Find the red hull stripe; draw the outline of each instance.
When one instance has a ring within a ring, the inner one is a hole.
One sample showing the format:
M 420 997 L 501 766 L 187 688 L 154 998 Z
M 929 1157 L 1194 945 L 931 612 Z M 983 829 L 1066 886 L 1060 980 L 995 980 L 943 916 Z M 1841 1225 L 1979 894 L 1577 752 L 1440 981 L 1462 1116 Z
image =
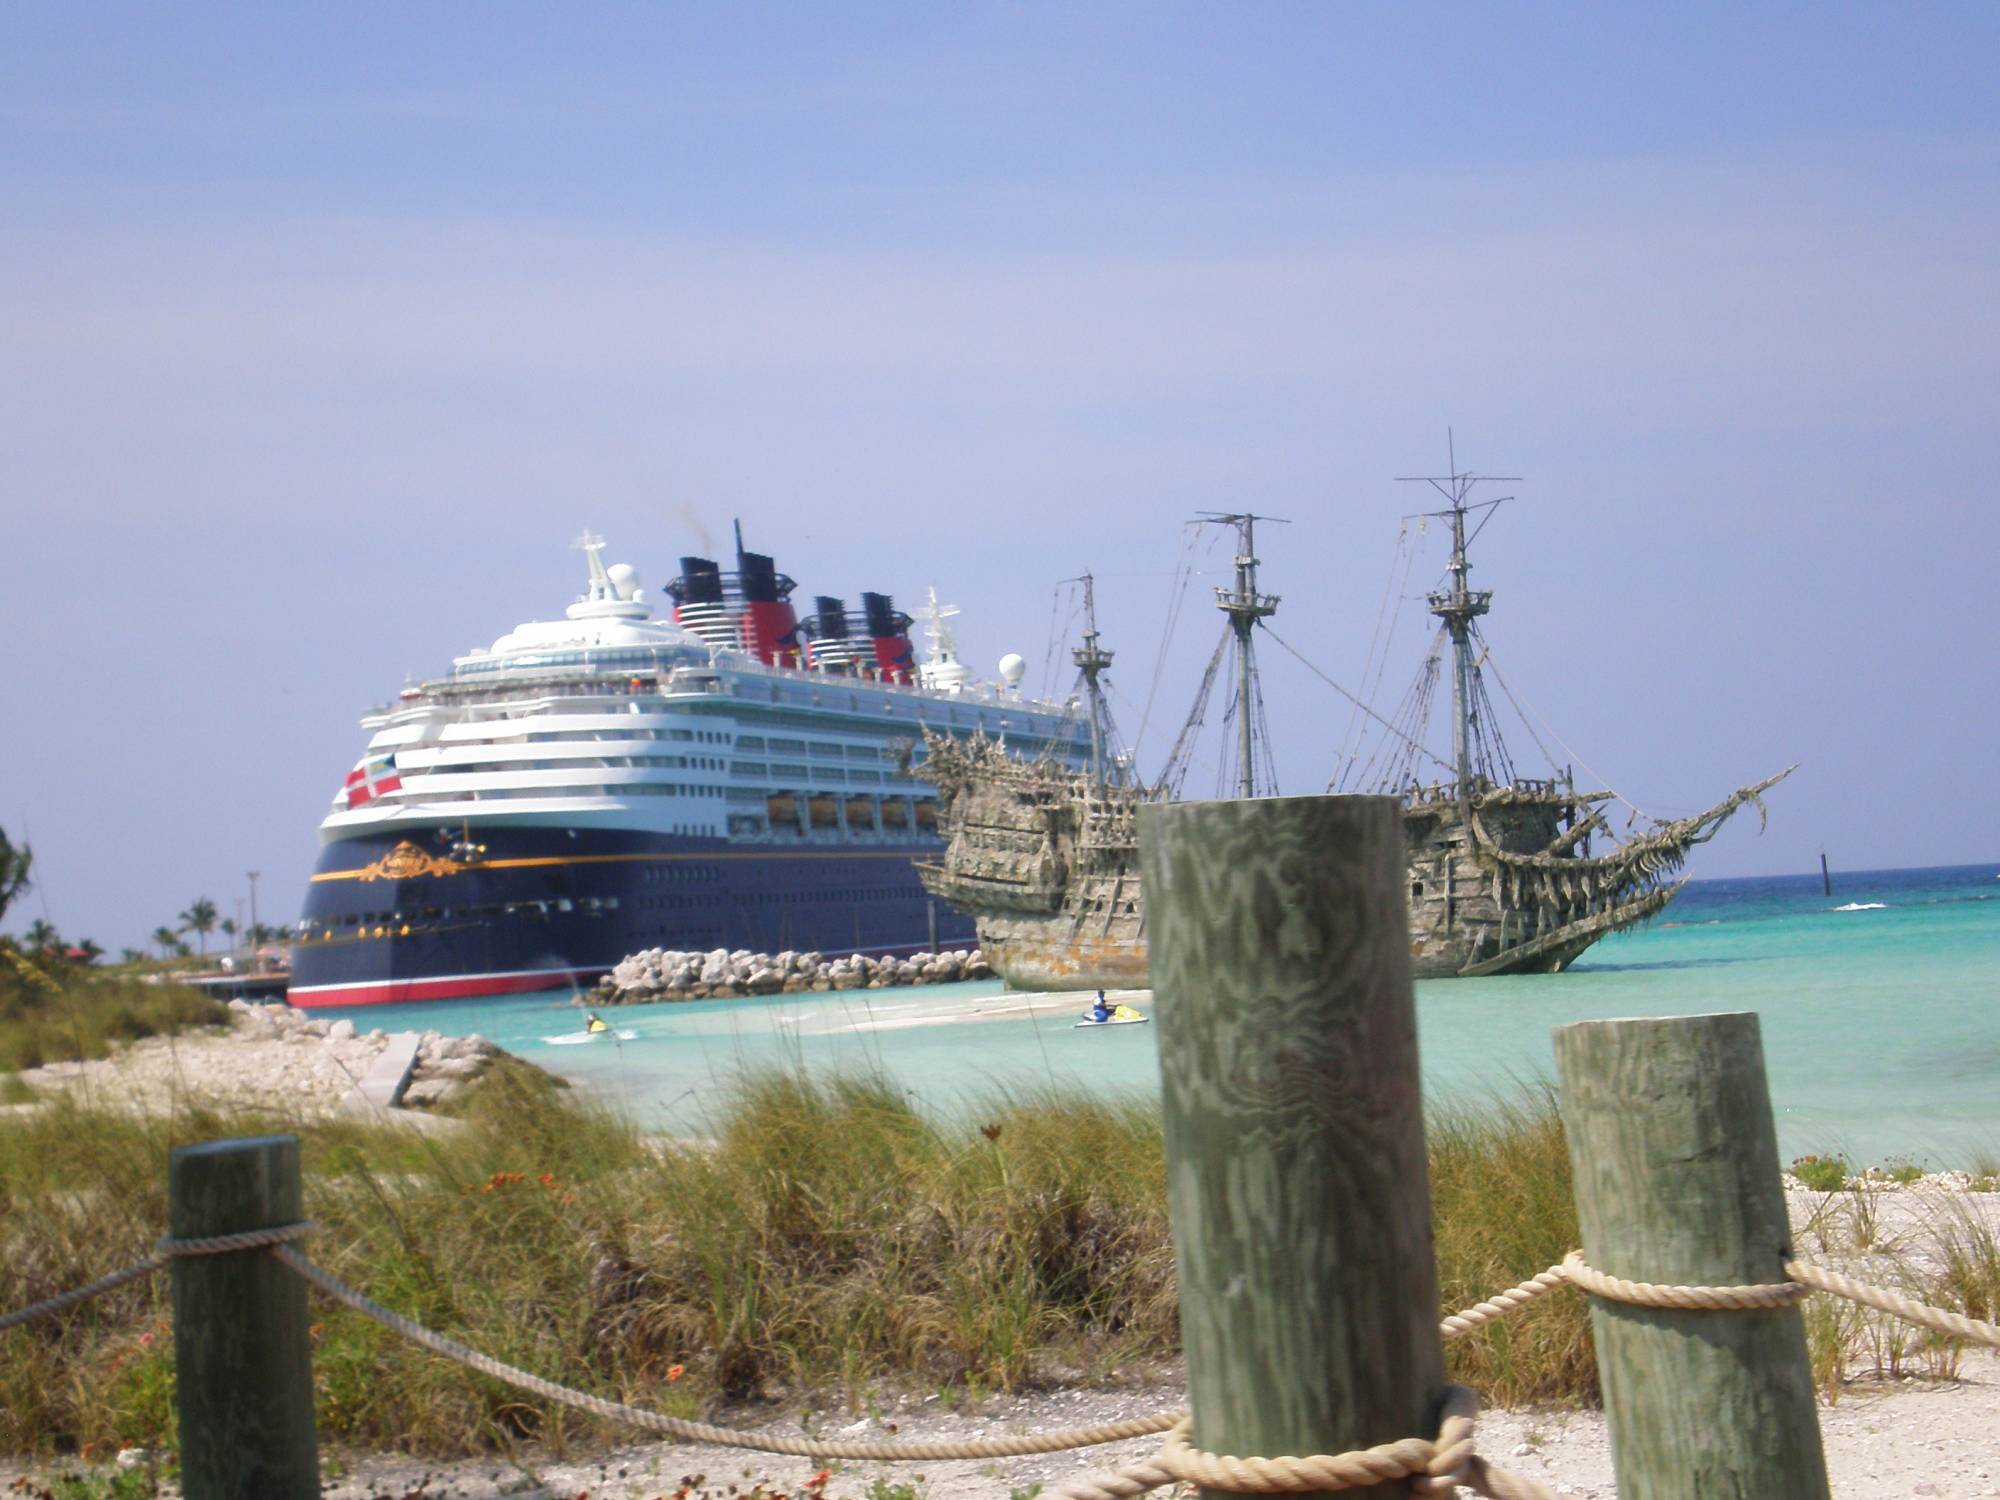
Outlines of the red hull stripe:
M 287 998 L 294 1007 L 305 1009 L 391 1003 L 409 1003 L 526 992 L 560 987 L 588 976 L 582 971 L 539 970 L 510 973 L 371 981 L 289 988 Z

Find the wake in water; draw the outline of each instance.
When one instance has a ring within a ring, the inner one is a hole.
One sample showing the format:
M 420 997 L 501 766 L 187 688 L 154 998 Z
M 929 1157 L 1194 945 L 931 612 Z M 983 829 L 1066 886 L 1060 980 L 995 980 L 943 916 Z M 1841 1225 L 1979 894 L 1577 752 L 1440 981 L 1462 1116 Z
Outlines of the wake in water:
M 1849 912 L 1871 910 L 1887 909 L 1887 903 L 1875 902 L 1854 902 L 1830 909 L 1837 912 Z

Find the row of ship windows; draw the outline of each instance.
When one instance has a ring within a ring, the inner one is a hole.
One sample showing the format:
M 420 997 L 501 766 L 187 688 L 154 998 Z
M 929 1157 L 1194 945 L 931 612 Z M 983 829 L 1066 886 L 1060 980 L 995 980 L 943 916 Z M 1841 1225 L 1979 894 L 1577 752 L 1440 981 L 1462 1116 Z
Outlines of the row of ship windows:
M 531 744 L 589 742 L 601 740 L 651 740 L 660 741 L 726 743 L 729 737 L 718 732 L 681 729 L 621 728 L 611 730 L 568 730 L 528 732 L 506 740 L 485 740 L 490 744 Z
M 645 883 L 670 883 L 674 884 L 697 883 L 711 883 L 720 880 L 720 872 L 715 866 L 673 863 L 650 865 L 643 869 L 642 878 Z
M 633 782 L 614 785 L 587 783 L 566 783 L 555 786 L 547 786 L 432 792 L 415 783 L 403 788 L 407 796 L 421 793 L 421 800 L 427 802 L 483 801 L 559 797 L 588 797 L 672 796 L 722 798 L 723 788 L 662 783 Z
M 622 728 L 602 730 L 569 730 L 530 732 L 505 742 L 488 741 L 487 744 L 512 743 L 526 744 L 573 743 L 626 740 L 665 740 L 728 744 L 732 737 L 719 731 L 676 729 L 630 729 Z M 898 759 L 899 750 L 888 747 L 847 744 L 745 734 L 734 738 L 735 747 L 742 751 L 787 753 L 831 760 L 855 760 L 867 762 Z
M 690 768 L 722 770 L 726 763 L 721 759 L 697 756 L 611 756 L 598 758 L 569 758 L 558 761 L 527 761 L 438 763 L 425 767 L 407 766 L 408 771 L 450 775 L 501 773 L 535 770 L 569 771 L 596 768 Z
M 576 898 L 560 898 L 451 906 L 429 906 L 404 910 L 348 913 L 326 918 L 306 917 L 299 922 L 298 931 L 304 935 L 346 928 L 403 928 L 412 922 L 429 923 L 488 919 L 499 916 L 547 915 L 578 910 L 588 913 L 619 910 L 620 898 L 616 896 Z M 386 935 L 381 930 L 373 935 Z
M 616 647 L 577 651 L 538 652 L 533 654 L 498 656 L 464 662 L 455 667 L 453 675 L 459 677 L 527 668 L 566 666 L 584 666 L 602 669 L 667 668 L 682 665 L 707 665 L 707 653 L 687 647 Z
M 977 729 L 989 733 L 1015 733 L 1037 738 L 1034 715 L 1025 712 L 987 711 L 971 706 L 921 700 L 908 706 L 913 723 L 936 722 L 945 726 Z M 817 686 L 771 684 L 767 691 L 769 704 L 793 703 L 821 710 L 844 707 L 850 712 L 873 717 L 878 708 L 887 715 L 896 714 L 897 701 L 870 693 L 865 704 L 860 693 L 846 691 L 844 705 L 837 696 Z M 638 693 L 644 689 L 636 680 L 629 689 L 622 684 L 540 684 L 511 691 L 497 691 L 480 707 L 491 707 L 507 701 L 579 697 L 611 698 L 626 692 Z M 819 716 L 780 709 L 761 709 L 761 701 L 756 709 L 746 704 L 746 711 L 763 717 L 798 722 L 803 726 L 822 727 L 815 722 Z M 741 682 L 730 685 L 737 697 L 765 700 L 765 695 Z M 724 691 L 720 682 L 691 680 L 692 684 L 713 692 Z M 679 690 L 678 673 L 676 682 L 668 686 L 668 691 Z M 635 700 L 630 706 L 635 712 L 640 707 Z
M 732 765 L 731 776 L 744 779 L 791 778 L 821 782 L 846 782 L 852 784 L 881 784 L 885 778 L 883 773 L 852 768 L 844 772 L 823 767 L 808 767 L 802 764 L 773 762 L 769 763 L 738 761 Z
M 639 897 L 636 903 L 640 908 L 661 909 L 709 908 L 727 904 L 734 907 L 839 903 L 859 901 L 876 902 L 898 899 L 915 900 L 915 894 L 906 888 L 887 888 L 871 889 L 841 887 L 753 893 L 731 897 L 698 894 Z

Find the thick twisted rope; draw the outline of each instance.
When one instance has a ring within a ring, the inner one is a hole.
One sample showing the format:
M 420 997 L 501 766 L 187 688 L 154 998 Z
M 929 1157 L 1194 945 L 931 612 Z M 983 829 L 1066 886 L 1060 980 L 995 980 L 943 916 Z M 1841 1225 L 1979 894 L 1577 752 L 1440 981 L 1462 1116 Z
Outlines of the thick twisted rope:
M 1713 1287 L 1688 1287 L 1629 1281 L 1605 1275 L 1586 1264 L 1580 1251 L 1572 1251 L 1560 1266 L 1564 1277 L 1592 1294 L 1637 1305 L 1685 1309 L 1762 1309 L 1791 1305 L 1818 1291 L 1881 1311 L 1951 1337 L 2000 1348 L 2000 1325 L 1965 1316 L 1836 1272 L 1791 1259 L 1782 1264 L 1789 1281 L 1784 1283 Z
M 1580 1250 L 1570 1252 L 1561 1264 L 1566 1278 L 1593 1295 L 1630 1304 L 1682 1310 L 1750 1310 L 1792 1306 L 1810 1294 L 1813 1289 L 1798 1282 L 1720 1286 L 1684 1286 L 1625 1280 L 1597 1271 L 1586 1262 Z
M 934 1460 L 1003 1458 L 1055 1452 L 1158 1434 L 1170 1427 L 1179 1415 L 1173 1413 L 1088 1428 L 999 1440 L 924 1443 L 828 1442 L 755 1433 L 676 1418 L 585 1393 L 542 1378 L 481 1353 L 379 1305 L 287 1246 L 276 1246 L 272 1252 L 306 1280 L 336 1300 L 426 1348 L 519 1389 L 614 1420 L 688 1441 L 816 1459 Z
M 86 1284 L 0 1317 L 0 1332 L 82 1303 L 152 1274 L 179 1257 L 225 1253 L 277 1245 L 310 1233 L 317 1227 L 308 1221 L 295 1224 L 218 1236 L 177 1239 L 168 1236 L 160 1240 L 153 1255 Z
M 1787 1274 L 1811 1290 L 1822 1291 L 1884 1312 L 1950 1336 L 2000 1348 L 2000 1325 L 1957 1314 L 1819 1267 L 1790 1260 L 1783 1266 Z
M 157 1253 L 143 1260 L 84 1285 L 56 1295 L 0 1317 L 0 1331 L 52 1314 L 113 1290 L 127 1283 L 152 1274 L 167 1264 L 167 1257 Z
M 1556 1492 L 1528 1478 L 1491 1467 L 1474 1452 L 1473 1437 L 1477 1398 L 1464 1387 L 1450 1386 L 1445 1393 L 1439 1433 L 1434 1440 L 1412 1438 L 1338 1454 L 1303 1457 L 1249 1458 L 1203 1452 L 1189 1445 L 1190 1423 L 1185 1417 L 1169 1431 L 1157 1464 L 1116 1477 L 1149 1478 L 1156 1470 L 1172 1480 L 1235 1493 L 1278 1494 L 1365 1488 L 1405 1479 L 1415 1494 L 1442 1495 L 1462 1486 L 1497 1500 L 1563 1500 Z M 1066 1485 L 1056 1493 L 1066 1500 L 1123 1500 L 1138 1489 L 1097 1485 L 1087 1490 Z
M 273 1249 L 316 1232 L 318 1226 L 310 1220 L 291 1224 L 229 1233 L 217 1236 L 177 1238 L 168 1235 L 158 1242 L 157 1255 L 162 1261 L 174 1258 L 225 1253 L 268 1247 Z
M 1447 1340 L 1460 1336 L 1501 1317 L 1567 1283 L 1570 1278 L 1563 1264 L 1558 1263 L 1509 1289 L 1495 1293 L 1488 1299 L 1446 1317 L 1440 1323 L 1441 1337 Z

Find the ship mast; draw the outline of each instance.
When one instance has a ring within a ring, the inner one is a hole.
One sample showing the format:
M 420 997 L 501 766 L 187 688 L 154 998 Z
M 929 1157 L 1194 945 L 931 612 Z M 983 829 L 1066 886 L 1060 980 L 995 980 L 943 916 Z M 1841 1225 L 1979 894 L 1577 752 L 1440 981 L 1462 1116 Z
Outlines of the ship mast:
M 1258 594 L 1256 574 L 1259 559 L 1254 555 L 1254 525 L 1257 520 L 1280 520 L 1247 513 L 1233 514 L 1204 513 L 1204 519 L 1216 524 L 1236 526 L 1238 538 L 1233 589 L 1216 588 L 1217 606 L 1227 615 L 1236 644 L 1238 701 L 1237 705 L 1239 770 L 1238 795 L 1245 799 L 1255 796 L 1254 765 L 1254 716 L 1257 698 L 1252 633 L 1259 620 L 1276 613 L 1279 596 Z
M 1100 647 L 1094 609 L 1094 577 L 1088 572 L 1078 580 L 1083 585 L 1086 622 L 1082 646 L 1072 650 L 1072 659 L 1084 678 L 1088 701 L 1090 736 L 1090 773 L 1093 784 L 1101 788 L 1105 783 L 1103 763 L 1104 748 L 1102 727 L 1106 711 L 1099 676 L 1111 666 L 1113 653 Z
M 1518 482 L 1518 476 L 1480 476 L 1456 470 L 1455 443 L 1448 432 L 1449 475 L 1400 477 L 1398 482 L 1426 482 L 1446 497 L 1450 507 L 1443 512 L 1422 513 L 1430 519 L 1449 519 L 1452 529 L 1452 551 L 1448 569 L 1450 586 L 1427 596 L 1431 613 L 1443 621 L 1453 646 L 1453 757 L 1457 801 L 1469 801 L 1473 791 L 1473 757 L 1476 738 L 1474 681 L 1477 668 L 1472 647 L 1472 621 L 1490 611 L 1491 591 L 1472 591 L 1467 586 L 1469 567 L 1465 521 L 1469 509 L 1484 509 L 1489 517 L 1493 508 L 1511 496 L 1469 504 L 1468 497 L 1477 484 L 1498 478 L 1505 482 Z

